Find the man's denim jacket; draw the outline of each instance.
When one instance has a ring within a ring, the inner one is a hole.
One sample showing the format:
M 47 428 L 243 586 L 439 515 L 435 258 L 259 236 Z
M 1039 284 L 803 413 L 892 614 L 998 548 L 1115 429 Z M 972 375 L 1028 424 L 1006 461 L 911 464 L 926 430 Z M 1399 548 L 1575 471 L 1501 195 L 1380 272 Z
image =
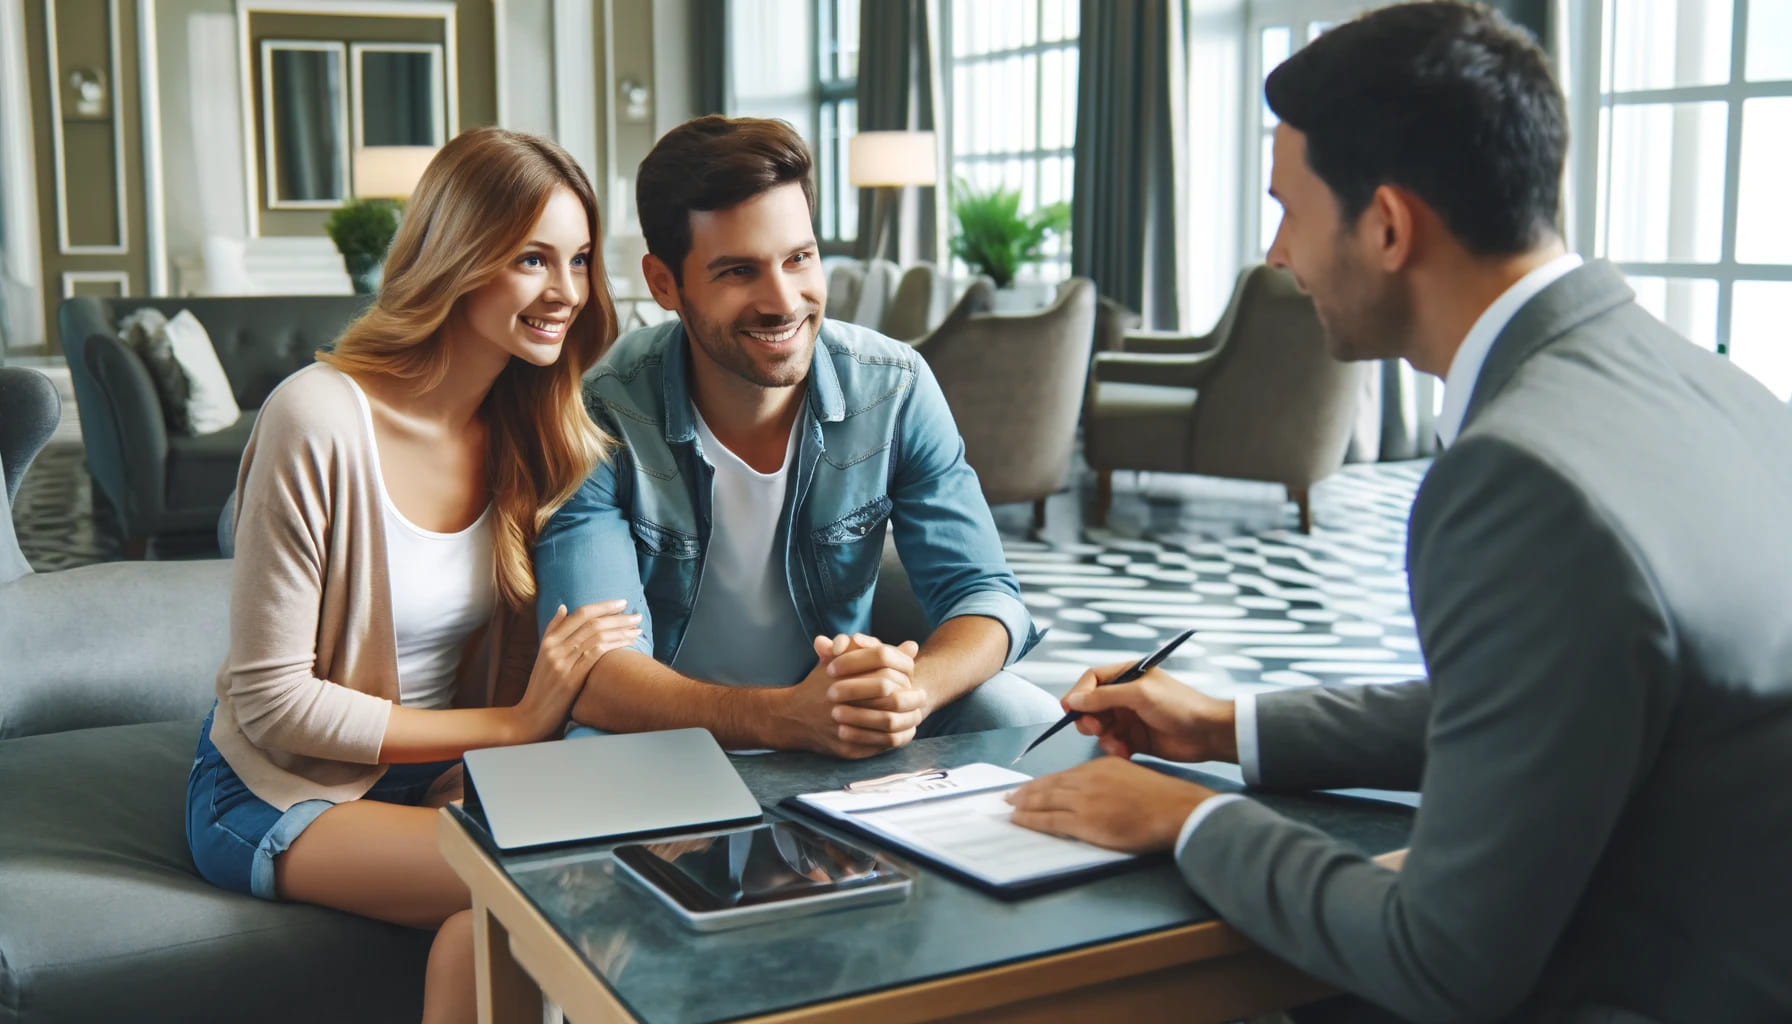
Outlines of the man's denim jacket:
M 931 626 L 964 614 L 1000 620 L 1011 638 L 1005 665 L 1022 657 L 1039 639 L 1004 557 L 994 523 L 940 387 L 916 349 L 855 325 L 824 319 L 817 341 L 803 409 L 795 422 L 799 440 L 779 524 L 781 550 L 777 552 L 804 632 L 825 636 L 867 631 L 886 527 L 893 528 L 896 547 Z M 687 341 L 680 321 L 633 331 L 620 339 L 587 379 L 586 399 L 597 421 L 621 444 L 552 518 L 536 544 L 537 610 L 542 629 L 562 603 L 570 610 L 592 602 L 622 598 L 644 618 L 636 649 L 670 665 L 684 637 L 701 582 L 710 533 L 713 470 L 700 448 L 689 395 Z

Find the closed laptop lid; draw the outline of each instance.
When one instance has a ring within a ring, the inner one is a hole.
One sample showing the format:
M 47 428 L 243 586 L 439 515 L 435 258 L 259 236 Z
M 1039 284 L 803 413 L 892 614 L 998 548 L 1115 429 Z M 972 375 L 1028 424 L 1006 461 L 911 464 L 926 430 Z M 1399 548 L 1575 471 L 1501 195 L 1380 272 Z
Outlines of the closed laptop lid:
M 493 839 L 504 850 L 616 837 L 689 830 L 760 820 L 761 807 L 707 729 L 686 729 L 586 737 L 470 751 L 464 757 L 470 789 L 477 795 Z

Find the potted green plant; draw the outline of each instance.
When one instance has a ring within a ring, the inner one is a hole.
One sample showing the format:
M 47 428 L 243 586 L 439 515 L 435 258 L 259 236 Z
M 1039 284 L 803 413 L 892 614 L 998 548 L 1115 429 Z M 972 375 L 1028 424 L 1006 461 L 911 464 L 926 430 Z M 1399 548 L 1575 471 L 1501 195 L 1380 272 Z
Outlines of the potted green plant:
M 325 224 L 325 230 L 343 256 L 345 267 L 358 294 L 370 294 L 377 289 L 383 260 L 397 229 L 399 220 L 399 206 L 392 199 L 349 199 L 331 214 Z
M 1011 288 L 1018 270 L 1026 264 L 1040 260 L 1044 243 L 1054 235 L 1068 231 L 1071 208 L 1064 202 L 1049 204 L 1027 214 L 1020 213 L 1020 191 L 999 186 L 987 191 L 978 191 L 959 178 L 953 191 L 951 209 L 959 224 L 959 233 L 950 240 L 950 250 L 975 272 L 989 276 L 1000 290 Z

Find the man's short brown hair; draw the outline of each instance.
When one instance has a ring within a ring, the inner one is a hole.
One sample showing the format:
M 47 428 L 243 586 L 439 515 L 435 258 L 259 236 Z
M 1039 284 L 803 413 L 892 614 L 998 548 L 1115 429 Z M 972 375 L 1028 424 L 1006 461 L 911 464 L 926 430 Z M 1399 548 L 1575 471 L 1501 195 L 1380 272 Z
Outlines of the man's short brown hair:
M 799 182 L 813 219 L 815 205 L 811 155 L 804 141 L 788 123 L 780 120 L 709 115 L 686 121 L 663 136 L 639 165 L 636 186 L 637 212 L 648 250 L 669 268 L 676 282 L 682 287 L 683 262 L 691 247 L 690 212 L 726 210 L 777 186 Z

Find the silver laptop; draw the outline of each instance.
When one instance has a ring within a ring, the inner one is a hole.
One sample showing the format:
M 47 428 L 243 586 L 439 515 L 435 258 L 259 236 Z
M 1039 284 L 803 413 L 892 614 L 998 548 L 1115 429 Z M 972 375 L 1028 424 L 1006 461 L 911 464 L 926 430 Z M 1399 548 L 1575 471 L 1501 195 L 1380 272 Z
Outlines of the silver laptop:
M 505 850 L 626 836 L 702 829 L 761 820 L 762 809 L 712 735 L 705 729 L 688 729 L 596 736 L 470 751 L 464 756 L 470 795 L 476 794 L 496 845 Z

